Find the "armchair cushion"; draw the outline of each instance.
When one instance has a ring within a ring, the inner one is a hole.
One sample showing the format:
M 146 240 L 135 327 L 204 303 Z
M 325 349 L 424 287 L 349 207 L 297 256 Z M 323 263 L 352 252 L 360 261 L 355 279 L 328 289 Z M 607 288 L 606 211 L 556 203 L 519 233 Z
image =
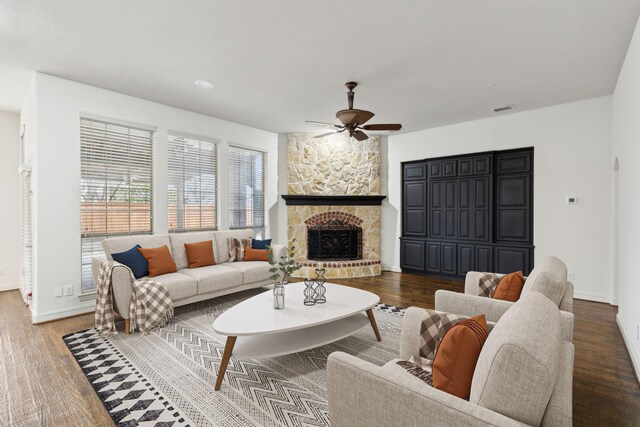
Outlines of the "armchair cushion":
M 516 272 L 505 275 L 500 281 L 493 294 L 493 298 L 503 300 L 514 302 L 518 300 L 520 297 L 525 280 L 521 271 Z

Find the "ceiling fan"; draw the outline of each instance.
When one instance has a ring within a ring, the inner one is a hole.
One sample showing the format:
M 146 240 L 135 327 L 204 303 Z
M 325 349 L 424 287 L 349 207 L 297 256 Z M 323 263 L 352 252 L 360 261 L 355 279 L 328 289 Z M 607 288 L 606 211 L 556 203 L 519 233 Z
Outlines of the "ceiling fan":
M 353 89 L 357 86 L 357 82 L 348 82 L 344 85 L 349 89 L 348 96 L 348 109 L 341 110 L 336 113 L 336 117 L 341 121 L 342 125 L 333 124 L 315 121 L 307 121 L 307 123 L 312 123 L 330 127 L 335 129 L 331 132 L 315 136 L 315 138 L 320 138 L 341 132 L 348 131 L 349 135 L 360 141 L 368 139 L 368 137 L 364 130 L 379 131 L 397 131 L 402 128 L 402 124 L 374 124 L 364 125 L 374 116 L 373 112 L 353 108 L 354 93 Z

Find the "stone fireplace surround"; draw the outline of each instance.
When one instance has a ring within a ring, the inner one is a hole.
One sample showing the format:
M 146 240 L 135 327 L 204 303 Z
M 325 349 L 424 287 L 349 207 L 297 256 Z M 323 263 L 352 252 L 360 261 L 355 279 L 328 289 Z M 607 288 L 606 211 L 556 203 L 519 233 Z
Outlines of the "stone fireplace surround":
M 289 239 L 296 238 L 296 244 L 297 262 L 303 267 L 293 276 L 298 277 L 315 277 L 315 269 L 321 266 L 326 269 L 325 278 L 345 278 L 375 276 L 381 274 L 380 255 L 380 227 L 381 201 L 386 197 L 377 195 L 369 196 L 336 196 L 284 195 L 287 205 Z M 307 236 L 309 227 L 332 224 L 349 224 L 360 227 L 362 231 L 362 258 L 357 260 L 333 261 L 320 261 L 308 259 Z

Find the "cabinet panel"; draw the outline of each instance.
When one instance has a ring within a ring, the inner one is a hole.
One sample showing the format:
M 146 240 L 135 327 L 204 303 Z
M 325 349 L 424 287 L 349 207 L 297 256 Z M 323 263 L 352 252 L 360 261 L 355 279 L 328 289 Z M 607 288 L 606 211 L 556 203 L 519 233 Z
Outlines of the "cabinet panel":
M 439 162 L 431 162 L 427 163 L 428 167 L 428 177 L 431 178 L 438 178 L 442 177 L 442 163 L 438 161 Z
M 498 242 L 515 242 L 530 243 L 531 239 L 531 216 L 530 175 L 507 175 L 497 177 L 496 193 L 496 219 L 495 240 Z
M 447 274 L 456 274 L 456 244 L 448 243 L 441 243 L 441 257 L 442 261 L 441 268 L 441 272 Z
M 496 155 L 496 170 L 498 174 L 506 173 L 531 172 L 531 160 L 532 152 L 517 152 L 515 153 L 505 153 Z
M 424 209 L 405 209 L 403 221 L 404 235 L 422 236 L 426 236 L 427 232 L 426 221 L 426 213 Z
M 404 184 L 404 203 L 405 207 L 410 208 L 420 208 L 424 209 L 425 205 L 426 189 L 426 182 L 408 182 Z
M 466 176 L 473 175 L 474 173 L 474 167 L 473 162 L 474 164 L 473 158 L 466 158 L 462 159 L 458 159 L 458 175 L 461 176 Z
M 415 180 L 425 180 L 427 176 L 426 171 L 426 163 L 416 164 L 404 165 L 404 181 Z
M 425 242 L 421 241 L 401 240 L 401 268 L 423 271 L 425 270 Z
M 480 156 L 473 158 L 473 173 L 476 175 L 483 175 L 491 173 L 491 156 L 488 155 L 484 156 Z
M 426 271 L 434 273 L 441 273 L 441 247 L 440 243 L 433 243 L 427 242 L 426 247 Z
M 457 247 L 458 247 L 457 266 L 457 275 L 465 275 L 469 271 L 474 270 L 474 246 L 465 244 L 458 244 Z
M 494 253 L 495 257 L 495 272 L 500 273 L 509 273 L 522 270 L 524 275 L 528 275 L 530 271 L 530 258 L 531 248 L 505 247 L 495 247 Z
M 442 166 L 443 176 L 446 177 L 455 177 L 457 174 L 456 168 L 457 162 L 454 158 L 454 160 L 447 160 L 443 161 Z
M 475 245 L 475 271 L 486 272 L 492 272 L 494 267 L 493 264 L 493 246 L 483 246 Z

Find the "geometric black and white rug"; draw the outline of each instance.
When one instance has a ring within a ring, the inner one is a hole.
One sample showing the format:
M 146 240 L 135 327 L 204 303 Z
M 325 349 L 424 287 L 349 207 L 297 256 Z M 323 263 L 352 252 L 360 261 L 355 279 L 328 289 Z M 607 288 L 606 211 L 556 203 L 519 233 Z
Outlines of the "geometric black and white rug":
M 397 356 L 403 310 L 396 307 L 379 304 L 374 311 L 383 342 L 377 342 L 370 327 L 364 327 L 351 336 L 331 344 L 298 353 L 275 357 L 245 360 L 231 359 L 220 392 L 214 391 L 214 385 L 221 360 L 226 338 L 215 333 L 212 328 L 213 320 L 225 310 L 261 290 L 251 290 L 176 309 L 176 315 L 167 326 L 147 335 L 136 334 L 101 337 L 92 329 L 67 335 L 64 340 L 117 426 L 230 426 L 329 426 L 326 380 L 326 361 L 329 354 L 335 351 L 347 352 L 380 366 Z

